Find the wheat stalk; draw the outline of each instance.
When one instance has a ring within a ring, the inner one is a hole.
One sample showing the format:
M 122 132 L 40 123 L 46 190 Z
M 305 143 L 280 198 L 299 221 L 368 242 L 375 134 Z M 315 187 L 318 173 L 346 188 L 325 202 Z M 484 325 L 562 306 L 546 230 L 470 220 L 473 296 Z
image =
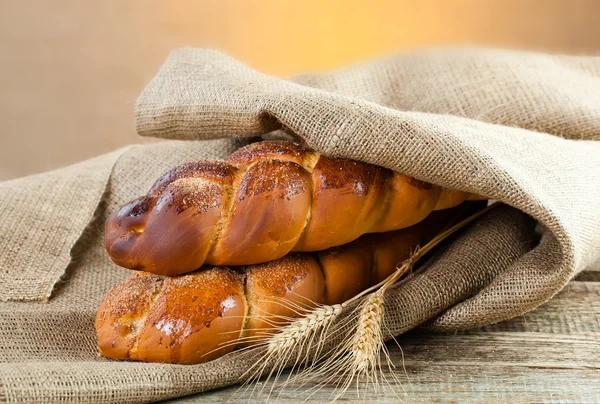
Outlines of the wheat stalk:
M 350 352 L 353 364 L 353 369 L 358 373 L 366 372 L 375 367 L 383 341 L 381 329 L 384 313 L 383 295 L 384 289 L 382 288 L 365 298 L 358 317 L 358 325 L 355 333 L 352 339 Z
M 338 392 L 334 399 L 341 397 L 355 380 L 357 384 L 357 394 L 360 378 L 366 378 L 365 390 L 369 385 L 370 381 L 377 390 L 380 386 L 380 380 L 387 381 L 381 367 L 381 358 L 382 352 L 390 369 L 394 367 L 384 343 L 382 328 L 385 311 L 384 302 L 385 292 L 407 273 L 412 270 L 416 262 L 436 246 L 451 235 L 498 205 L 497 202 L 477 212 L 440 233 L 424 246 L 418 249 L 392 273 L 389 277 L 341 304 L 333 305 L 320 305 L 304 316 L 293 321 L 268 339 L 266 353 L 241 378 L 245 378 L 249 371 L 259 367 L 245 383 L 249 383 L 262 377 L 265 369 L 272 364 L 272 369 L 265 384 L 275 375 L 270 394 L 283 370 L 289 365 L 295 352 L 296 356 L 291 372 L 285 383 L 304 385 L 316 377 L 320 378 L 311 395 L 322 386 L 337 379 Z M 327 340 L 332 326 L 335 332 L 350 330 L 353 334 L 352 338 L 345 339 L 334 348 L 323 354 L 322 349 Z M 348 316 L 338 325 L 335 321 L 348 306 L 362 298 L 362 302 L 355 308 L 356 317 Z M 290 376 L 299 365 L 310 365 L 293 378 Z M 318 364 L 325 356 L 327 359 Z
M 333 320 L 339 316 L 343 310 L 341 303 L 336 305 L 324 305 L 317 308 L 304 317 L 297 319 L 287 326 L 280 332 L 274 335 L 267 344 L 267 352 L 270 353 L 291 349 L 291 348 L 298 349 L 302 347 L 307 342 L 311 340 L 310 336 L 314 336 L 320 331 L 326 328 Z
M 295 353 L 295 359 L 289 376 L 284 385 L 289 383 L 294 369 L 315 362 L 319 358 L 324 343 L 327 339 L 327 334 L 329 327 L 342 312 L 344 308 L 344 304 L 320 305 L 303 317 L 297 318 L 281 329 L 281 331 L 269 337 L 265 342 L 260 342 L 257 346 L 266 346 L 266 350 L 248 370 L 240 377 L 247 380 L 238 390 L 238 395 L 253 398 L 257 383 L 252 383 L 259 380 L 264 374 L 266 369 L 271 368 L 266 381 L 259 393 L 262 394 L 267 382 L 271 379 L 271 388 L 268 394 L 270 396 L 283 370 L 289 366 Z M 254 385 L 249 395 L 245 393 L 249 385 Z M 247 387 L 241 394 L 240 389 Z

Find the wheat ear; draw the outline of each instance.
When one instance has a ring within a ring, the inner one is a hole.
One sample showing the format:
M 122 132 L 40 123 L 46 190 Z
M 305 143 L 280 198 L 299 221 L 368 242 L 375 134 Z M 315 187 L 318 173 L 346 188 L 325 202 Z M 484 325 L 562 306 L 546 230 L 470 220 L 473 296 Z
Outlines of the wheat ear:
M 382 352 L 391 371 L 394 366 L 389 356 L 382 331 L 383 320 L 385 315 L 384 298 L 385 292 L 407 273 L 412 270 L 417 261 L 448 237 L 498 205 L 497 202 L 477 212 L 440 233 L 424 246 L 416 250 L 409 259 L 398 265 L 395 272 L 382 281 L 341 304 L 333 305 L 320 305 L 303 317 L 296 319 L 269 338 L 266 342 L 266 353 L 242 377 L 247 384 L 257 380 L 263 376 L 267 368 L 271 368 L 265 384 L 273 378 L 269 396 L 272 392 L 283 370 L 292 364 L 292 368 L 286 382 L 300 383 L 303 387 L 312 378 L 319 377 L 320 381 L 312 390 L 317 389 L 337 379 L 337 394 L 333 399 L 337 399 L 347 391 L 353 381 L 357 382 L 357 393 L 360 379 L 366 378 L 365 390 L 371 383 L 378 391 L 382 381 L 388 382 L 381 366 L 381 356 Z M 347 331 L 348 327 L 353 334 L 352 338 L 346 339 L 329 351 L 323 353 L 323 348 L 330 336 L 332 325 L 335 332 Z M 348 306 L 361 299 L 361 303 L 354 309 L 355 317 L 348 316 L 338 325 L 335 321 Z M 310 365 L 292 379 L 292 375 L 299 367 Z M 317 364 L 326 356 L 327 359 Z
M 335 399 L 341 397 L 348 389 L 354 380 L 356 383 L 357 395 L 360 396 L 359 383 L 361 379 L 365 381 L 365 397 L 368 387 L 373 386 L 376 394 L 381 388 L 383 382 L 389 384 L 381 365 L 382 353 L 392 377 L 396 379 L 393 369 L 394 367 L 385 344 L 382 329 L 385 312 L 384 297 L 386 291 L 396 283 L 400 278 L 413 269 L 414 265 L 432 249 L 448 237 L 499 204 L 495 203 L 441 232 L 423 247 L 418 249 L 406 260 L 386 279 L 373 287 L 377 290 L 364 298 L 355 311 L 356 315 L 353 330 L 353 336 L 340 344 L 329 353 L 329 358 L 311 371 L 320 376 L 320 386 L 337 378 Z M 350 300 L 355 300 L 369 291 L 368 290 Z M 324 377 L 328 372 L 332 377 Z M 333 373 L 335 369 L 343 371 Z

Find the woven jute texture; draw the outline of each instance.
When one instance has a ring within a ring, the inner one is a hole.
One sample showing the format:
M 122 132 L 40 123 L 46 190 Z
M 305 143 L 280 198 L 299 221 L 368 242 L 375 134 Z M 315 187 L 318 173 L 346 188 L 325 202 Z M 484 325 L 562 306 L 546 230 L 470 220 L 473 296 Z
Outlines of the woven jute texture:
M 441 332 L 487 325 L 522 314 L 550 299 L 575 274 L 600 257 L 600 141 L 600 58 L 559 56 L 487 50 L 436 50 L 403 54 L 325 74 L 308 75 L 286 80 L 265 76 L 218 52 L 185 49 L 175 51 L 142 93 L 135 108 L 138 133 L 176 140 L 124 149 L 65 169 L 0 184 L 0 400 L 31 402 L 69 400 L 115 402 L 140 402 L 174 397 L 233 384 L 256 359 L 238 352 L 196 367 L 115 362 L 97 357 L 93 321 L 100 299 L 127 274 L 110 262 L 103 248 L 102 229 L 105 218 L 119 204 L 146 193 L 156 178 L 176 164 L 193 160 L 222 158 L 247 141 L 243 139 L 281 128 L 300 136 L 318 151 L 334 156 L 358 159 L 390 168 L 425 181 L 488 196 L 510 205 L 493 210 L 443 247 L 421 268 L 386 294 L 386 327 L 395 335 L 420 325 Z M 538 243 L 533 231 L 534 218 L 544 232 Z
M 390 168 L 422 180 L 500 200 L 534 217 L 546 228 L 543 241 L 537 248 L 497 277 L 474 297 L 456 306 L 436 322 L 436 326 L 447 329 L 466 328 L 508 319 L 534 308 L 557 293 L 569 279 L 600 255 L 600 85 L 600 58 L 563 56 L 489 50 L 443 50 L 409 53 L 352 67 L 328 74 L 303 76 L 289 81 L 263 75 L 218 52 L 184 49 L 174 52 L 141 95 L 136 106 L 137 129 L 140 135 L 182 139 L 204 139 L 253 135 L 283 127 L 302 137 L 315 149 L 330 155 L 360 160 Z

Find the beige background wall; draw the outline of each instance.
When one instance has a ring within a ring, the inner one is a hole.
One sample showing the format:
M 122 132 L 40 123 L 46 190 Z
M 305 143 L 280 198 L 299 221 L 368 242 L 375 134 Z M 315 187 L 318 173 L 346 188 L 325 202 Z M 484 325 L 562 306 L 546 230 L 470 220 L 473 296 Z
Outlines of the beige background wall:
M 268 73 L 287 76 L 302 72 L 327 69 L 399 50 L 423 46 L 477 44 L 572 53 L 600 53 L 600 1 L 554 0 L 411 0 L 327 1 L 255 0 L 221 1 L 163 0 L 0 0 L 0 180 L 55 168 L 112 150 L 125 144 L 149 140 L 138 138 L 133 131 L 132 106 L 139 91 L 158 69 L 170 49 L 187 45 L 221 49 Z

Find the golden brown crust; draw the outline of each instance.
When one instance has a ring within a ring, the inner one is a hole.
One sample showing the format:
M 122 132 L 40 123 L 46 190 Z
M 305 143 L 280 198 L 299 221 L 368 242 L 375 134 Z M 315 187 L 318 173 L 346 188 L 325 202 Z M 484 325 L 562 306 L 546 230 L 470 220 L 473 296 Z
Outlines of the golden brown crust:
M 441 191 L 439 187 L 424 183 L 394 172 L 394 175 L 389 183 L 391 189 L 386 207 L 382 207 L 382 213 L 378 221 L 372 228 L 372 232 L 386 232 L 405 228 L 420 222 L 431 213 L 440 195 Z
M 388 277 L 419 245 L 423 245 L 461 213 L 467 214 L 471 212 L 457 208 L 432 214 L 416 225 L 393 232 L 365 235 L 348 244 L 318 253 L 293 253 L 275 261 L 246 267 L 243 271 L 244 283 L 240 274 L 227 268 L 204 269 L 174 278 L 153 275 L 146 272 L 136 272 L 126 281 L 113 288 L 101 304 L 96 319 L 99 349 L 102 354 L 110 358 L 176 363 L 200 363 L 220 356 L 239 346 L 256 343 L 318 304 L 339 304 Z
M 306 223 L 309 212 L 311 193 L 310 174 L 297 164 L 289 161 L 266 160 L 258 162 L 249 168 L 242 180 L 233 201 L 233 207 L 211 255 L 206 259 L 206 263 L 216 265 L 244 265 L 264 262 L 279 258 L 288 253 L 297 242 Z
M 125 204 L 107 219 L 105 230 L 105 244 L 110 257 L 120 266 L 171 276 L 193 271 L 205 264 L 222 265 L 248 265 L 277 259 L 292 251 L 317 251 L 351 242 L 366 233 L 390 231 L 408 227 L 422 220 L 434 210 L 450 208 L 472 196 L 462 192 L 446 190 L 393 172 L 387 169 L 360 162 L 326 157 L 297 143 L 286 141 L 266 141 L 249 145 L 236 151 L 224 162 L 195 162 L 176 167 L 159 179 L 147 195 Z
M 359 293 L 373 284 L 373 247 L 369 241 L 362 238 L 351 243 L 350 248 L 340 247 L 335 247 L 318 254 L 327 287 L 324 300 L 326 304 L 337 304 L 345 301 Z
M 253 143 L 239 149 L 230 155 L 226 160 L 226 162 L 239 168 L 244 168 L 250 166 L 256 162 L 269 159 L 283 161 L 289 161 L 305 167 L 312 161 L 316 153 L 297 142 L 276 140 L 274 141 L 269 141 Z
M 228 192 L 222 185 L 199 178 L 181 178 L 169 184 L 155 202 L 152 209 L 140 214 L 138 207 L 143 201 L 130 203 L 118 210 L 107 222 L 105 236 L 108 252 L 115 263 L 132 269 L 143 270 L 164 275 L 176 275 L 194 270 L 205 260 L 217 237 L 218 224 L 221 219 L 222 208 L 228 201 Z M 124 235 L 122 229 L 127 229 Z
M 141 277 L 137 276 L 115 286 L 103 300 L 98 310 L 95 322 L 97 332 L 99 349 L 100 353 L 107 357 L 117 359 L 129 359 L 129 352 L 139 336 L 139 325 L 145 317 L 154 298 L 162 288 L 162 281 L 157 277 Z
M 314 191 L 310 220 L 298 242 L 294 247 L 294 251 L 317 251 L 347 243 L 368 232 L 381 215 L 381 205 L 385 203 L 387 192 L 387 184 L 393 174 L 391 171 L 375 166 L 356 161 L 326 158 L 321 156 L 314 168 L 312 174 Z
M 287 324 L 289 318 L 293 318 L 323 302 L 325 287 L 325 281 L 317 260 L 309 254 L 290 254 L 278 260 L 258 265 L 251 266 L 246 269 L 246 295 L 249 306 L 249 313 L 245 328 L 244 335 L 252 338 L 252 342 L 256 342 L 260 339 L 275 332 L 276 327 Z
M 238 170 L 231 165 L 220 161 L 199 161 L 184 164 L 174 168 L 163 175 L 152 187 L 148 194 L 152 196 L 158 196 L 163 193 L 165 188 L 171 183 L 182 178 L 201 178 L 219 183 L 225 185 L 232 185 L 232 179 Z
M 233 347 L 226 344 L 239 338 L 247 309 L 242 282 L 238 274 L 226 268 L 216 268 L 172 278 L 155 276 L 134 276 L 127 281 L 116 286 L 103 301 L 98 311 L 96 325 L 100 353 L 112 359 L 129 359 L 153 362 L 182 363 L 198 363 L 210 360 L 231 351 Z
M 347 300 L 369 287 L 385 279 L 395 271 L 397 266 L 410 257 L 417 247 L 425 244 L 447 225 L 455 211 L 451 210 L 443 212 L 436 212 L 430 215 L 424 220 L 407 228 L 390 232 L 363 235 L 351 243 L 323 251 L 318 254 L 320 263 L 323 271 L 327 288 L 324 300 L 326 304 L 337 304 Z

